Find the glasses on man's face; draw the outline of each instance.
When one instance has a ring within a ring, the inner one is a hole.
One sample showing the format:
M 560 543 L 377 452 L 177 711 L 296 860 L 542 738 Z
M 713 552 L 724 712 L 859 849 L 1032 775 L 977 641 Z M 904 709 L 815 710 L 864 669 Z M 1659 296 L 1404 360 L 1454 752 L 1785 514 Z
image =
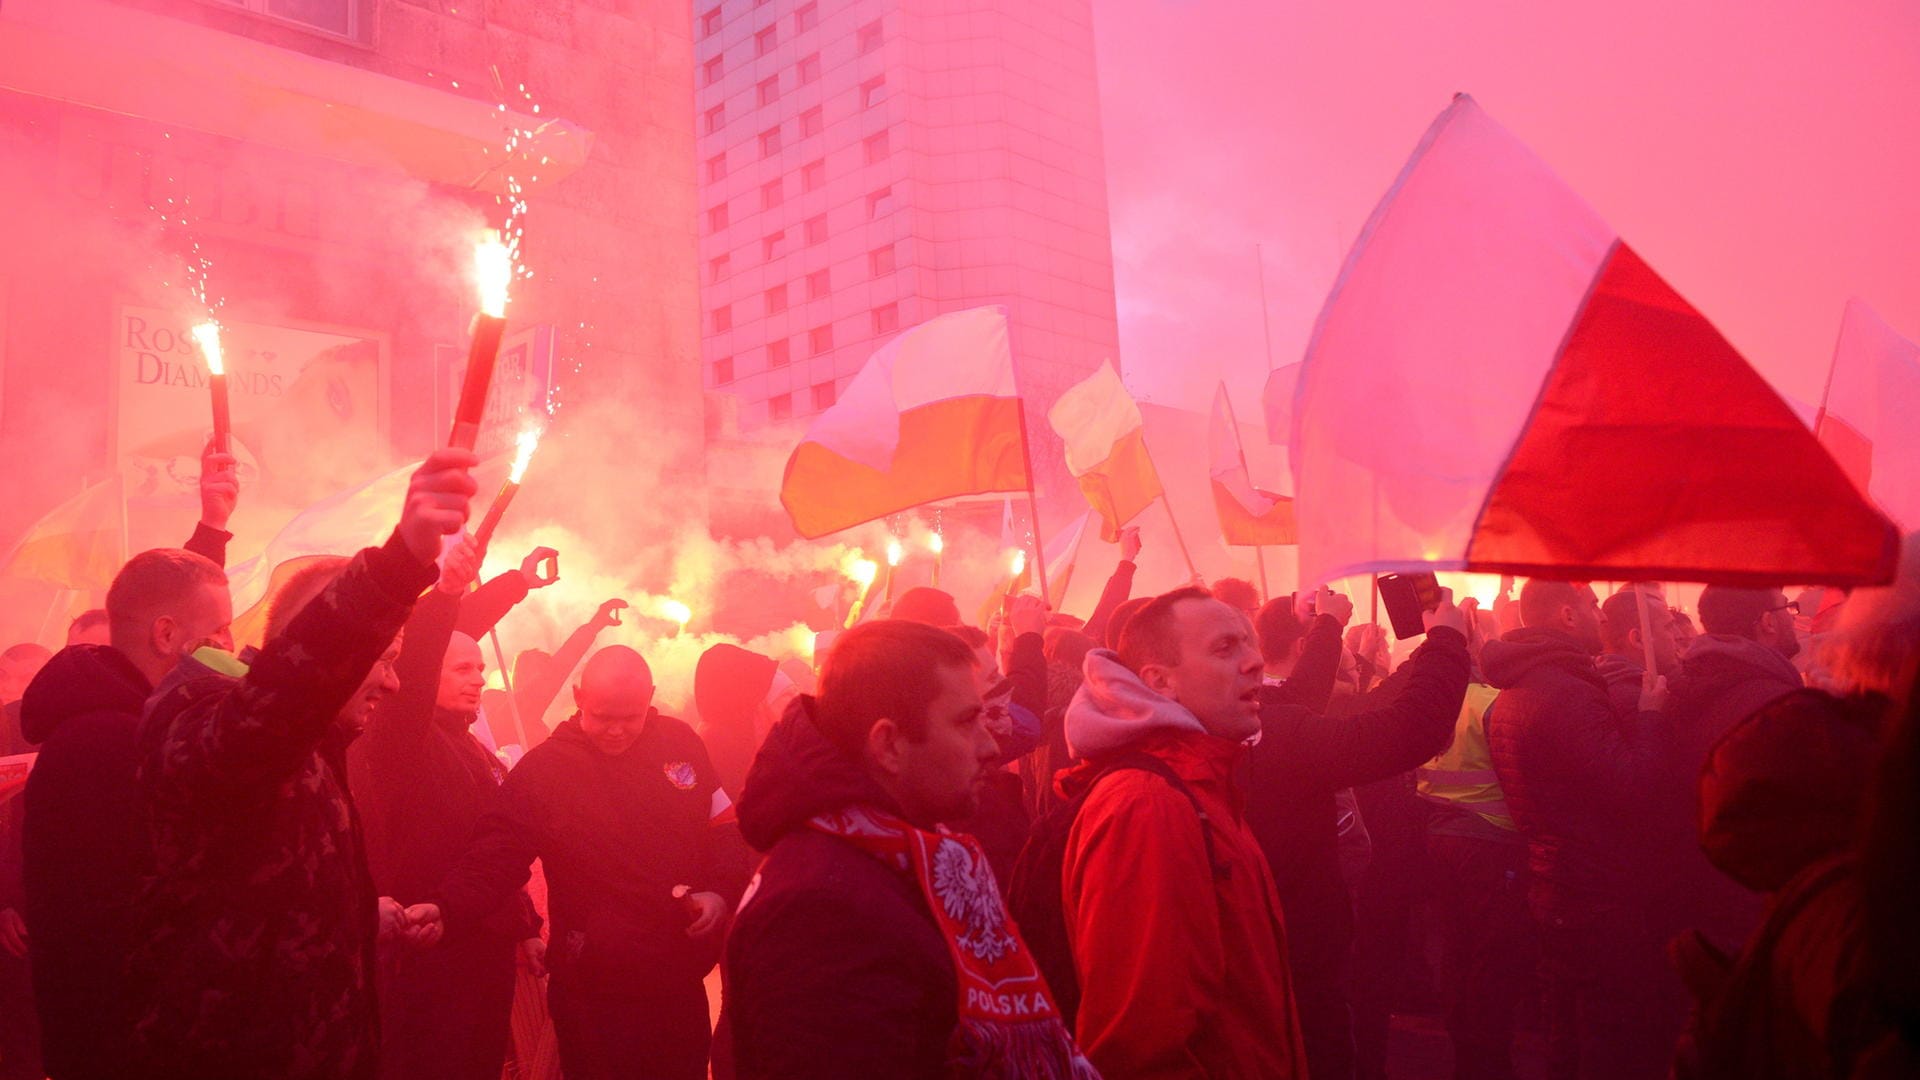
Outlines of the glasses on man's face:
M 1785 610 L 1790 611 L 1796 615 L 1800 614 L 1801 609 L 1798 600 L 1789 600 L 1785 604 L 1768 609 L 1769 613 Z

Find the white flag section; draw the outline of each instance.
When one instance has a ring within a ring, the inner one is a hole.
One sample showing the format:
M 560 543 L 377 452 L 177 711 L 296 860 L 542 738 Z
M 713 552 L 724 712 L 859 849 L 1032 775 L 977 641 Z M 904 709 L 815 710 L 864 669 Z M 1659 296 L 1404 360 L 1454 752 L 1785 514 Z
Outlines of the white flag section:
M 815 538 L 939 499 L 990 492 L 1019 491 L 1029 486 L 1021 404 L 1016 391 L 1005 307 L 991 306 L 942 315 L 912 327 L 887 342 L 867 361 L 835 405 L 817 417 L 789 459 L 780 498 L 800 535 Z
M 1920 529 L 1920 347 L 1893 330 L 1867 304 L 1855 299 L 1848 304 L 1833 362 L 1830 389 L 1816 428 L 1821 441 L 1859 487 L 1905 531 Z
M 906 330 L 878 349 L 855 376 L 834 406 L 819 416 L 808 429 L 807 440 L 872 469 L 885 470 L 892 465 L 900 442 L 902 413 L 947 400 L 975 395 L 1002 398 L 1017 397 L 1004 307 L 972 309 L 939 316 Z
M 1527 420 L 1560 347 L 1616 237 L 1607 224 L 1521 143 L 1463 94 L 1436 120 L 1358 238 L 1316 324 L 1299 377 L 1291 441 L 1302 582 L 1319 582 L 1422 563 L 1443 569 L 1463 569 L 1477 519 Z

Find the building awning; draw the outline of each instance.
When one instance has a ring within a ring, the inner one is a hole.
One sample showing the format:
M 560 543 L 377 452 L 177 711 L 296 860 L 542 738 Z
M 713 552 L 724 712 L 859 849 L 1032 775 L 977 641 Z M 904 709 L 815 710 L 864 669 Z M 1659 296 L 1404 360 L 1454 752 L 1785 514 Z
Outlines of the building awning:
M 358 165 L 397 168 L 424 180 L 490 192 L 505 190 L 503 143 L 509 127 L 537 132 L 520 147 L 546 159 L 537 170 L 539 181 L 518 177 L 527 191 L 551 184 L 583 165 L 592 144 L 592 132 L 566 121 L 521 114 L 458 94 L 292 51 L 189 21 L 97 0 L 5 0 L 0 5 L 0 88 Z

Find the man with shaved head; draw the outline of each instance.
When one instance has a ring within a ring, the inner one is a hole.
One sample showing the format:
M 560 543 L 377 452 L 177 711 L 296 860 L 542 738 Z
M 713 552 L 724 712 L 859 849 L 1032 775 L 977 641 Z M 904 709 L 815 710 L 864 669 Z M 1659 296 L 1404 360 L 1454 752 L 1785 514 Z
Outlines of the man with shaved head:
M 460 855 L 506 772 L 501 763 L 473 734 L 487 667 L 478 641 L 455 627 L 475 611 L 486 615 L 472 628 L 482 633 L 541 580 L 510 573 L 469 594 L 486 552 L 467 538 L 444 553 L 438 584 L 413 609 L 395 666 L 400 689 L 383 702 L 349 752 L 350 782 L 366 833 L 368 866 L 377 890 L 406 906 L 423 902 Z M 505 1057 L 515 982 L 516 951 L 537 944 L 539 923 L 528 900 L 514 892 L 493 911 L 431 950 L 400 952 L 384 971 L 380 994 L 382 1049 L 379 1075 L 397 1080 L 497 1080 Z
M 709 1036 L 708 1005 L 702 980 L 718 959 L 722 924 L 739 896 L 743 876 L 732 829 L 715 829 L 716 819 L 731 823 L 731 801 L 719 786 L 705 746 L 691 727 L 654 709 L 655 685 L 650 667 L 639 652 L 614 645 L 589 658 L 573 691 L 578 709 L 509 773 L 480 821 L 473 840 L 419 914 L 442 919 L 450 942 L 490 917 L 527 881 L 531 860 L 541 858 L 549 890 L 550 940 L 539 960 L 550 975 L 547 995 L 568 1080 L 635 1077 L 695 1080 L 706 1077 Z

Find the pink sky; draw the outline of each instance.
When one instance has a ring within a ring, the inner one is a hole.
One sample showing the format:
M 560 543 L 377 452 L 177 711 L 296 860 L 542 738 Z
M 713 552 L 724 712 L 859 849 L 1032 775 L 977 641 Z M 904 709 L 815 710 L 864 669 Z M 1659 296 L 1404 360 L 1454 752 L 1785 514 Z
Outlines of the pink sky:
M 1263 243 L 1275 364 L 1299 360 L 1320 305 L 1355 234 L 1425 129 L 1456 91 L 1466 91 L 1545 159 L 1786 395 L 1817 401 L 1847 297 L 1859 296 L 1908 337 L 1920 336 L 1920 8 L 1902 0 L 1810 4 L 1787 1 L 1617 0 L 1610 3 L 1280 4 L 1243 0 L 1101 0 L 1095 4 L 1124 369 L 1142 399 L 1204 409 L 1217 379 L 1225 377 L 1243 414 L 1255 416 L 1266 371 L 1253 245 Z

